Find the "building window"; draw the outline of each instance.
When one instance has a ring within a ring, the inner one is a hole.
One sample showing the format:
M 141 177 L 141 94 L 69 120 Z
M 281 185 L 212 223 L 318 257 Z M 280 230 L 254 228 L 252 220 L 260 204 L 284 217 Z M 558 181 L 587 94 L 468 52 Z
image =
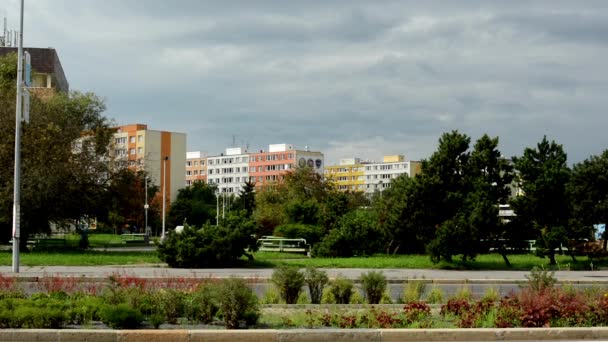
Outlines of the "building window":
M 198 175 L 198 170 L 194 170 L 193 173 L 193 175 L 196 175 L 194 176 Z
M 196 166 L 198 166 L 198 161 L 194 161 L 193 165 Z
M 135 136 L 131 136 L 129 139 L 130 144 L 131 143 L 135 143 L 136 142 L 135 138 L 136 140 Z
M 136 154 L 136 150 L 133 148 L 129 150 L 130 155 L 135 155 Z
M 186 163 L 186 167 L 190 167 L 191 165 L 191 161 L 187 161 Z
M 138 135 L 138 137 L 137 138 L 139 143 L 141 143 L 143 140 L 143 136 L 142 135 Z
M 205 161 L 203 160 L 201 160 L 200 163 L 201 166 L 204 166 L 205 165 Z
M 142 147 L 138 147 L 137 149 L 137 153 L 141 155 L 143 152 L 143 148 Z

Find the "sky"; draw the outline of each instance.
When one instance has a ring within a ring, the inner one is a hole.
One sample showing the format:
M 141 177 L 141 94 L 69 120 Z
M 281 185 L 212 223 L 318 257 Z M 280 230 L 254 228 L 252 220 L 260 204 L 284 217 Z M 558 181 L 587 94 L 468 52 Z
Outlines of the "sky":
M 327 165 L 342 158 L 357 157 L 367 160 L 381 160 L 383 155 L 402 154 L 412 161 L 430 157 L 442 133 L 457 130 L 470 136 L 473 142 L 485 133 L 501 138 L 499 148 L 506 157 L 521 155 L 525 147 L 534 147 L 544 136 L 563 145 L 571 163 L 579 162 L 608 148 L 608 1 L 485 1 L 390 1 L 324 0 L 276 1 L 234 0 L 212 1 L 190 0 L 25 0 L 24 46 L 56 48 L 72 90 L 91 91 L 106 99 L 107 115 L 117 124 L 144 123 L 151 129 L 187 133 L 188 151 L 205 151 L 215 156 L 232 146 L 249 146 L 250 152 L 268 148 L 268 144 L 288 143 L 324 152 Z M 19 0 L 1 0 L 0 15 L 8 17 L 9 28 L 18 28 Z

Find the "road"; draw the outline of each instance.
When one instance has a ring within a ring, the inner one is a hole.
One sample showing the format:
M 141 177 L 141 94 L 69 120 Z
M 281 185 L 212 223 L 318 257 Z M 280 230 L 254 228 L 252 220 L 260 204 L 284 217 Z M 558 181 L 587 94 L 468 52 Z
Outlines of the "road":
M 174 269 L 159 265 L 149 265 L 145 266 L 36 266 L 32 267 L 22 266 L 17 276 L 26 277 L 38 277 L 48 275 L 53 275 L 95 277 L 105 277 L 115 273 L 126 274 L 140 277 L 151 278 L 179 277 L 198 278 L 223 278 L 233 276 L 249 278 L 256 278 L 262 280 L 270 278 L 273 269 L 232 268 L 224 269 Z M 478 281 L 482 282 L 497 281 L 525 281 L 529 272 L 523 271 L 491 271 L 453 270 L 405 269 L 381 269 L 388 280 L 399 281 L 411 279 L 443 280 L 448 281 Z M 555 277 L 560 281 L 585 283 L 592 282 L 608 284 L 608 269 L 598 271 L 555 271 Z M 341 269 L 324 269 L 331 279 L 340 274 L 349 279 L 357 279 L 363 273 L 370 269 L 345 268 Z M 0 271 L 4 276 L 12 274 L 12 268 L 8 266 L 1 266 Z

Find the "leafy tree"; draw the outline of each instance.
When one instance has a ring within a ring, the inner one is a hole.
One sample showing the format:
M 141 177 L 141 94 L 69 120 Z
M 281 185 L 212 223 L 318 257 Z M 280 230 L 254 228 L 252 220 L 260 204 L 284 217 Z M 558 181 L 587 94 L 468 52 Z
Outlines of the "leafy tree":
M 515 167 L 518 172 L 518 182 L 524 194 L 512 200 L 512 205 L 517 215 L 531 223 L 532 227 L 537 233 L 537 253 L 544 256 L 548 256 L 552 265 L 556 264 L 555 257 L 555 251 L 561 244 L 566 242 L 570 234 L 568 230 L 568 220 L 569 212 L 566 188 L 570 175 L 570 171 L 566 165 L 567 156 L 562 147 L 554 141 L 549 142 L 545 136 L 542 141 L 538 143 L 536 148 L 525 148 L 523 156 L 513 158 Z
M 32 97 L 30 123 L 23 125 L 21 151 L 22 162 L 21 185 L 21 239 L 24 249 L 28 234 L 50 231 L 49 223 L 76 222 L 83 217 L 94 217 L 100 212 L 99 201 L 103 197 L 105 185 L 109 176 L 107 148 L 112 131 L 109 127 L 109 122 L 102 114 L 105 109 L 103 101 L 93 94 L 72 93 L 68 94 L 59 93 L 45 100 L 41 100 L 35 96 Z M 14 150 L 16 54 L 0 57 L 0 133 L 3 138 L 0 144 L 0 228 L 4 232 L 2 239 L 8 239 L 11 231 L 13 193 Z
M 336 227 L 330 231 L 316 247 L 315 250 L 316 254 L 322 256 L 342 257 L 367 255 L 371 255 L 380 251 L 382 242 L 379 238 L 381 233 L 377 223 L 377 218 L 375 214 L 372 210 L 358 209 L 343 216 Z
M 572 211 L 572 225 L 575 226 L 581 236 L 589 235 L 594 223 L 608 223 L 608 150 L 605 150 L 600 156 L 592 156 L 584 161 L 573 166 L 571 177 L 567 187 Z M 606 246 L 607 237 L 605 232 L 604 241 L 604 250 Z
M 215 223 L 217 205 L 216 190 L 215 186 L 208 185 L 204 182 L 194 182 L 191 186 L 180 189 L 175 201 L 171 206 L 168 217 L 168 221 L 171 226 L 181 225 L 185 222 L 191 225 L 200 227 L 207 223 Z

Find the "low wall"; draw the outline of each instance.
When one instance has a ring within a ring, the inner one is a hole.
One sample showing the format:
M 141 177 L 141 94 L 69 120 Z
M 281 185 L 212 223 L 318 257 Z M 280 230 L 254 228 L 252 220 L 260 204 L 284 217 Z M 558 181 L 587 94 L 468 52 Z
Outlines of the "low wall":
M 600 328 L 541 328 L 527 329 L 523 328 L 505 329 L 302 329 L 280 330 L 139 330 L 46 330 L 20 329 L 6 329 L 0 330 L 0 342 L 28 341 L 47 342 L 74 342 L 78 341 L 91 342 L 221 342 L 241 341 L 262 342 L 268 341 L 275 342 L 320 342 L 329 341 L 333 342 L 360 341 L 523 341 L 552 340 L 608 340 L 608 327 Z

